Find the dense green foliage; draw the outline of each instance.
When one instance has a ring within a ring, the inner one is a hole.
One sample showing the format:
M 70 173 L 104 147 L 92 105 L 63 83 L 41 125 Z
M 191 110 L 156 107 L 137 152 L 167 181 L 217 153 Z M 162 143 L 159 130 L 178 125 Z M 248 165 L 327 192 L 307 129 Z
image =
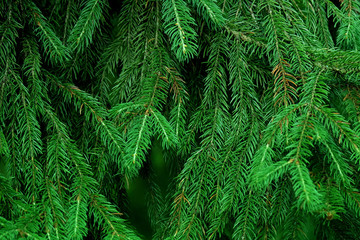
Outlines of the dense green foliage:
M 360 2 L 355 0 L 103 0 L 0 0 L 0 239 L 167 239 L 360 239 L 360 109 Z

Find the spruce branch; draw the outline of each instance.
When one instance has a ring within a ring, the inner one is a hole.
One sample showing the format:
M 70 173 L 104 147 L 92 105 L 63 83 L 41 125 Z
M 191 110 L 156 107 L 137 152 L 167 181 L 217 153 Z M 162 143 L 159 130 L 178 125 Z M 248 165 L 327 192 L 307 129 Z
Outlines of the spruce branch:
M 126 221 L 120 218 L 121 215 L 112 204 L 108 202 L 104 196 L 96 194 L 92 194 L 90 202 L 90 214 L 94 216 L 95 222 L 106 229 L 105 233 L 103 235 L 105 240 L 116 239 L 123 240 L 127 239 L 132 240 L 140 239 L 135 231 L 130 227 Z
M 70 47 L 72 53 L 74 54 L 83 53 L 84 51 L 93 41 L 92 36 L 96 29 L 100 27 L 100 21 L 103 16 L 106 6 L 106 2 L 102 0 L 88 0 L 84 5 L 78 20 L 69 35 L 67 42 Z
M 163 9 L 164 23 L 165 33 L 168 34 L 172 42 L 172 50 L 176 53 L 176 57 L 181 61 L 186 61 L 195 56 L 197 49 L 197 44 L 196 39 L 197 35 L 194 30 L 195 22 L 191 15 L 190 16 L 190 11 L 186 4 L 183 0 L 164 0 L 162 5 Z
M 26 4 L 28 11 L 30 21 L 33 25 L 36 34 L 40 40 L 43 44 L 49 60 L 53 65 L 58 64 L 63 64 L 70 59 L 69 50 L 63 45 L 61 41 L 52 28 L 52 27 L 47 21 L 47 20 L 38 7 L 31 1 L 27 1 Z

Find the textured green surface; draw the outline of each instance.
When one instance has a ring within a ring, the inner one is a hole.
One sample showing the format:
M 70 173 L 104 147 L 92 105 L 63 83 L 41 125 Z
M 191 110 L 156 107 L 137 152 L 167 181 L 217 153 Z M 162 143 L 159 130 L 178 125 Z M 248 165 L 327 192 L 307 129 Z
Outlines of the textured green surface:
M 0 0 L 0 240 L 31 239 L 179 240 L 330 239 L 360 239 L 360 210 L 359 175 L 360 147 L 360 67 L 360 2 L 351 0 L 125 0 L 16 0 L 12 1 Z

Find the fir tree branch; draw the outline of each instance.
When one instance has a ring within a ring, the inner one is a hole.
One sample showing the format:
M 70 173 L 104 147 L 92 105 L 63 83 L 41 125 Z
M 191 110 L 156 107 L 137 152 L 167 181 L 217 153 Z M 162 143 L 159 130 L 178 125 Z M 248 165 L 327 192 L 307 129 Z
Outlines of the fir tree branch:
M 53 64 L 63 64 L 70 59 L 70 56 L 68 50 L 62 43 L 51 27 L 47 22 L 45 18 L 39 8 L 32 2 L 27 1 L 27 6 L 29 14 L 30 21 L 33 25 L 35 29 L 36 34 L 40 39 L 43 44 L 49 60 Z
M 220 8 L 214 1 L 210 0 L 190 0 L 192 4 L 196 6 L 197 9 L 199 14 L 203 16 L 208 25 L 215 29 L 219 29 L 219 28 L 223 27 L 226 21 Z
M 102 0 L 88 0 L 84 5 L 84 7 L 81 12 L 78 20 L 72 30 L 69 36 L 67 41 L 69 45 L 72 52 L 76 52 L 76 54 L 84 52 L 88 45 L 92 43 L 92 36 L 97 28 L 99 28 L 101 18 L 103 17 L 103 12 L 106 6 L 106 2 Z
M 172 42 L 172 50 L 176 53 L 176 57 L 181 61 L 186 61 L 195 56 L 197 49 L 197 43 L 196 39 L 197 35 L 193 28 L 195 24 L 194 19 L 190 15 L 190 11 L 186 4 L 183 0 L 164 0 L 162 5 L 163 7 L 163 12 L 165 33 L 168 34 Z
M 27 89 L 20 80 L 18 75 L 13 71 L 10 72 L 15 80 L 21 95 L 20 101 L 19 121 L 19 125 L 24 137 L 22 140 L 22 153 L 24 153 L 31 170 L 31 172 L 27 172 L 27 181 L 29 198 L 34 205 L 37 201 L 36 190 L 41 183 L 43 178 L 42 175 L 42 170 L 39 163 L 37 159 L 38 154 L 42 154 L 42 147 L 41 134 L 40 127 L 33 109 L 28 98 L 29 94 Z
M 85 118 L 90 121 L 90 116 L 93 115 L 91 119 L 92 123 L 96 126 L 96 129 L 100 132 L 101 138 L 104 143 L 114 154 L 119 155 L 123 154 L 123 140 L 120 134 L 113 124 L 113 123 L 106 120 L 108 113 L 101 105 L 97 100 L 90 95 L 82 91 L 74 85 L 70 84 L 63 84 L 55 80 L 54 79 L 54 83 L 61 89 L 65 90 L 67 92 L 65 100 L 70 102 L 73 95 L 75 98 L 75 106 L 81 111 L 83 105 L 90 111 L 85 113 Z M 118 161 L 117 161 L 120 166 L 122 164 Z
M 123 240 L 127 239 L 132 240 L 140 239 L 134 230 L 129 227 L 127 223 L 122 219 L 118 216 L 122 214 L 117 211 L 113 205 L 106 201 L 105 196 L 95 194 L 91 196 L 90 211 L 95 218 L 95 222 L 102 226 L 106 229 L 106 233 L 104 235 L 106 240 L 115 239 Z

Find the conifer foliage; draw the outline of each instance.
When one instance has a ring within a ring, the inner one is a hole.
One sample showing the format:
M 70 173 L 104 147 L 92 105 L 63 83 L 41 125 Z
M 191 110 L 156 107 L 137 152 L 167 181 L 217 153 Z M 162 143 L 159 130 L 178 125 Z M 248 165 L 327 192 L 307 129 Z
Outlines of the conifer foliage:
M 360 2 L 355 0 L 103 0 L 0 0 L 0 239 L 129 239 L 180 239 L 360 239 L 360 83 Z

